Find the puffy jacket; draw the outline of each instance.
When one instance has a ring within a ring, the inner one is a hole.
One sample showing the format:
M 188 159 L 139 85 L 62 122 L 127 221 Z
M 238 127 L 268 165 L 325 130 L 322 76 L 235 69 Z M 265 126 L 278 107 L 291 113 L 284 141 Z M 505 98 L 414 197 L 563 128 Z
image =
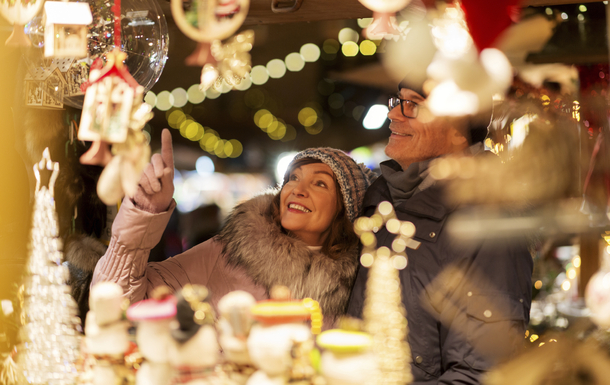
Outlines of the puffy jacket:
M 211 293 L 211 303 L 215 308 L 221 297 L 231 291 L 242 290 L 249 292 L 258 300 L 269 298 L 269 289 L 275 284 L 289 286 L 293 297 L 298 299 L 310 297 L 318 301 L 329 322 L 324 321 L 327 328 L 336 316 L 344 314 L 358 263 L 358 247 L 356 243 L 350 251 L 333 259 L 299 240 L 284 233 L 282 229 L 265 215 L 273 198 L 274 194 L 262 194 L 237 206 L 227 220 L 219 235 L 163 262 L 148 262 L 149 251 L 158 243 L 175 206 L 174 202 L 168 212 L 154 214 L 138 210 L 129 199 L 125 199 L 113 224 L 111 240 L 108 249 L 95 268 L 92 284 L 102 281 L 113 281 L 122 286 L 126 296 L 132 303 L 147 298 L 156 286 L 165 285 L 176 292 L 186 283 L 206 285 Z
M 443 189 L 438 185 L 433 185 L 394 207 L 399 220 L 413 222 L 416 227 L 415 240 L 421 242 L 417 250 L 407 249 L 408 266 L 399 272 L 402 289 L 402 301 L 406 309 L 409 330 L 408 339 L 412 356 L 413 384 L 478 384 L 481 374 L 497 363 L 507 359 L 522 341 L 528 323 L 531 300 L 531 278 L 533 262 L 525 240 L 508 242 L 488 241 L 465 244 L 451 238 L 444 226 L 456 207 L 443 202 Z M 370 187 L 365 197 L 363 215 L 371 216 L 380 202 L 392 200 L 386 181 L 381 175 Z M 348 307 L 348 315 L 362 317 L 368 269 L 360 265 Z M 383 228 L 377 234 L 378 246 L 391 246 L 394 236 Z M 392 167 L 400 167 L 395 161 L 389 161 Z

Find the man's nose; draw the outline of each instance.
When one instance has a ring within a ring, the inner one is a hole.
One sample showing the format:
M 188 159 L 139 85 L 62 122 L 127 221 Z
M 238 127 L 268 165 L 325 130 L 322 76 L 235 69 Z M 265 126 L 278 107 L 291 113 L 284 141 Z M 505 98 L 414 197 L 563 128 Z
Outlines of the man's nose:
M 387 116 L 390 121 L 400 120 L 404 120 L 408 119 L 402 114 L 401 108 L 401 105 L 400 104 L 395 107 L 389 110 Z

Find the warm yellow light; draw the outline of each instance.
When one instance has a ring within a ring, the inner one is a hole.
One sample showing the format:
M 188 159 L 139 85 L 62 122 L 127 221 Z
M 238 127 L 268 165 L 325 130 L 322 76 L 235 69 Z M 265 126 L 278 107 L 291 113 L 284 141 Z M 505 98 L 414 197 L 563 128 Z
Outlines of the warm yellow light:
M 250 77 L 253 84 L 257 85 L 261 85 L 266 83 L 269 79 L 269 75 L 268 71 L 266 67 L 261 65 L 256 65 L 258 66 L 253 67 L 250 73 Z
M 202 125 L 196 122 L 191 122 L 186 126 L 184 135 L 187 139 L 192 140 L 199 134 L 199 129 L 203 130 Z
M 530 341 L 532 342 L 536 341 L 539 337 L 537 334 L 532 334 L 530 337 Z
M 342 53 L 347 57 L 353 57 L 357 55 L 359 51 L 359 48 L 357 43 L 349 41 L 342 45 Z
M 266 124 L 261 123 L 261 119 L 265 116 L 269 115 L 269 116 L 273 117 L 273 116 L 269 111 L 265 109 L 262 109 L 257 111 L 254 115 L 254 123 L 260 128 L 266 128 L 271 122 L 272 121 L 267 121 L 263 122 Z
M 221 94 L 220 92 L 213 87 L 210 87 L 206 92 L 205 94 L 206 98 L 210 99 L 214 99 L 218 98 Z
M 187 92 L 187 97 L 189 102 L 193 104 L 199 104 L 205 100 L 205 93 L 200 90 L 199 84 L 192 84 L 194 85 L 190 86 Z
M 570 289 L 571 285 L 569 281 L 567 280 L 566 280 L 562 283 L 561 287 L 564 291 L 568 291 Z
M 225 145 L 227 141 L 223 139 L 219 139 L 214 147 L 214 154 L 220 158 L 225 158 L 227 157 L 224 150 Z
M 286 72 L 286 67 L 285 62 L 279 59 L 274 59 L 270 61 L 269 61 L 266 67 L 270 77 L 273 78 L 280 78 L 284 76 Z
M 323 129 L 323 125 L 321 120 L 317 120 L 316 123 L 310 126 L 306 126 L 305 128 L 306 132 L 310 134 L 311 135 L 316 135 L 320 133 Z
M 375 43 L 369 40 L 365 40 L 360 43 L 360 52 L 365 56 L 370 56 L 375 54 L 377 49 L 377 47 Z
M 285 136 L 286 132 L 286 125 L 280 122 L 277 122 L 277 126 L 273 131 L 268 133 L 269 137 L 274 140 L 279 140 L 283 138 Z
M 203 142 L 206 151 L 211 152 L 213 151 L 219 139 L 217 136 L 211 133 L 206 133 L 202 139 L 201 139 L 200 143 Z
M 245 78 L 241 80 L 241 82 L 235 85 L 234 88 L 235 89 L 242 91 L 248 90 L 252 85 L 252 80 L 251 82 L 250 74 L 247 74 Z
M 317 113 L 316 112 L 313 108 L 309 107 L 304 107 L 306 108 L 301 109 L 298 114 L 298 119 L 301 124 L 306 127 L 308 127 L 314 125 L 318 119 Z
M 301 54 L 294 52 L 296 53 L 291 53 L 285 57 L 285 64 L 287 69 L 293 72 L 297 72 L 302 70 L 304 68 L 305 62 L 305 61 Z
M 581 12 L 585 12 L 587 11 L 587 7 L 583 4 L 579 5 L 579 11 Z
M 567 271 L 567 277 L 570 279 L 575 279 L 577 274 L 575 269 L 573 268 L 572 268 Z
M 542 287 L 542 282 L 541 280 L 537 280 L 535 283 L 534 287 L 538 290 L 540 290 Z
M 229 157 L 232 155 L 233 149 L 233 145 L 230 141 L 226 141 L 228 142 L 224 143 L 224 149 L 223 149 L 225 157 Z
M 574 257 L 572 261 L 574 267 L 579 268 L 581 264 L 581 259 L 578 255 Z
M 174 99 L 174 101 L 173 106 L 176 107 L 180 108 L 186 105 L 187 101 L 188 103 L 187 91 L 182 88 L 178 88 L 174 89 L 171 93 Z
M 284 136 L 281 140 L 283 142 L 291 141 L 292 140 L 296 139 L 297 133 L 295 128 L 291 125 L 286 125 L 286 132 Z
M 168 123 L 170 127 L 175 128 L 179 128 L 181 123 L 186 119 L 183 111 L 179 109 L 175 109 L 177 110 L 172 111 L 167 118 Z
M 357 19 L 358 26 L 363 29 L 367 27 L 372 23 L 373 19 L 374 18 L 360 18 L 362 19 Z
M 152 107 L 154 108 L 156 104 L 157 98 L 157 96 L 152 91 L 148 91 L 144 98 L 144 101 Z
M 320 56 L 321 52 L 319 47 L 316 45 L 312 43 L 308 43 L 304 45 L 300 48 L 300 53 L 303 58 L 305 62 L 314 62 L 318 60 Z
M 166 111 L 170 109 L 173 105 L 174 99 L 172 95 L 169 91 L 162 91 L 157 95 L 156 108 L 162 111 Z
M 232 147 L 232 151 L 230 155 L 228 156 L 231 158 L 235 158 L 239 157 L 242 153 L 243 151 L 243 147 L 240 141 L 239 141 L 235 139 L 231 139 L 228 143 L 230 143 Z
M 348 42 L 353 42 L 357 43 L 359 39 L 359 35 L 356 31 L 351 28 L 346 27 L 346 28 L 341 29 L 338 35 L 338 39 L 341 44 L 344 44 Z

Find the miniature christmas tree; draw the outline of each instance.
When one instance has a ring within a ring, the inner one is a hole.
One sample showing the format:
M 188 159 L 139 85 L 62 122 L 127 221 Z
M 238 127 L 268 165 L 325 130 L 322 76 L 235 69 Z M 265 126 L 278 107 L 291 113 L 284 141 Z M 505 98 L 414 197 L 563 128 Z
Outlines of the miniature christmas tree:
M 381 202 L 372 218 L 362 217 L 355 222 L 355 230 L 364 245 L 361 263 L 366 267 L 370 267 L 368 276 L 363 314 L 366 331 L 373 337 L 372 348 L 377 360 L 378 369 L 373 381 L 374 385 L 401 385 L 410 383 L 413 379 L 410 366 L 411 360 L 411 355 L 407 340 L 408 328 L 405 309 L 401 300 L 401 287 L 398 270 L 406 267 L 407 260 L 404 250 L 413 242 L 412 237 L 415 231 L 415 226 L 410 222 L 402 222 L 397 219 L 392 206 L 389 202 Z M 386 247 L 376 248 L 376 240 L 374 233 L 384 225 L 389 232 L 397 235 L 392 245 L 392 250 Z
M 71 295 L 71 288 L 66 283 L 68 276 L 68 268 L 62 264 L 63 260 L 62 245 L 59 237 L 57 217 L 55 206 L 53 187 L 59 171 L 59 163 L 51 161 L 48 148 L 43 153 L 43 159 L 33 167 L 37 180 L 33 218 L 33 224 L 30 237 L 29 256 L 22 292 L 23 304 L 21 318 L 21 339 L 23 343 L 19 351 L 18 362 L 29 384 L 67 385 L 76 383 L 77 372 L 75 363 L 79 357 L 80 334 L 77 330 L 80 326 L 80 321 L 77 315 L 77 306 Z M 52 172 L 48 186 L 42 186 L 40 171 L 46 169 Z

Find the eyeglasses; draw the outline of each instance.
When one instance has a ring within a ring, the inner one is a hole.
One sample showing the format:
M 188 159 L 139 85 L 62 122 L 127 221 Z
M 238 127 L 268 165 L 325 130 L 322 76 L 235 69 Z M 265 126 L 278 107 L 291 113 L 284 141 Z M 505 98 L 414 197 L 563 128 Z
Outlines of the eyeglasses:
M 418 114 L 419 108 L 419 104 L 412 100 L 402 99 L 396 96 L 390 96 L 388 102 L 389 109 L 391 110 L 396 107 L 400 104 L 402 113 L 404 117 L 411 118 L 416 118 Z

